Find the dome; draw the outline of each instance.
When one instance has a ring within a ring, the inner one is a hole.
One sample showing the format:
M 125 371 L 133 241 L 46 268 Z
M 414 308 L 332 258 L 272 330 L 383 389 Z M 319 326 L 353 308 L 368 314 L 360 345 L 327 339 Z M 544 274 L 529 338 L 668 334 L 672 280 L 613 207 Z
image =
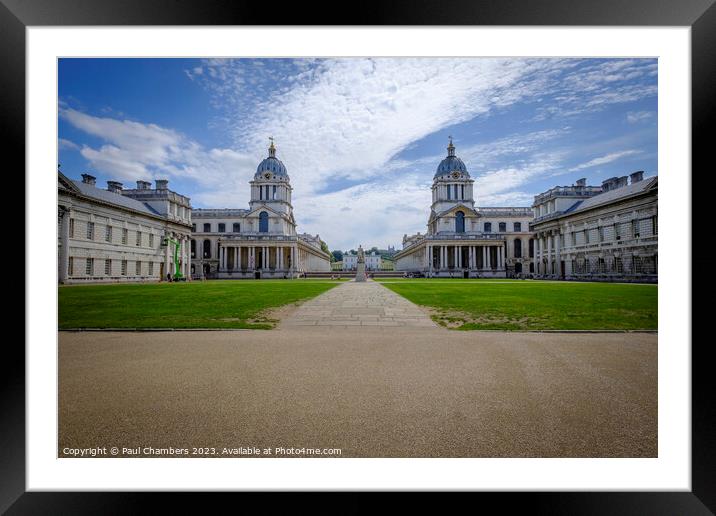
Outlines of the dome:
M 265 179 L 266 174 L 270 173 L 272 177 L 275 176 L 288 179 L 287 171 L 285 165 L 275 155 L 276 150 L 273 143 L 272 138 L 269 150 L 269 156 L 260 162 L 256 170 L 255 179 Z
M 460 158 L 455 155 L 455 148 L 451 139 L 447 149 L 448 151 L 448 156 L 442 160 L 438 166 L 434 177 L 436 177 L 449 174 L 456 171 L 469 177 L 466 165 L 464 163 Z

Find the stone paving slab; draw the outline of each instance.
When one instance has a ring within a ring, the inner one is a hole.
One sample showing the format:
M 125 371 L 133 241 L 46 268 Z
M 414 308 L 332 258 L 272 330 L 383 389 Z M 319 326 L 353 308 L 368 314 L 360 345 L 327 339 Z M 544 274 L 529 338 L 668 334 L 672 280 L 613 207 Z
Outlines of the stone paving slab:
M 279 329 L 310 327 L 354 328 L 358 326 L 383 327 L 406 327 L 442 329 L 430 319 L 426 312 L 416 305 L 374 281 L 358 282 L 350 281 L 330 290 L 303 304 L 280 322 Z

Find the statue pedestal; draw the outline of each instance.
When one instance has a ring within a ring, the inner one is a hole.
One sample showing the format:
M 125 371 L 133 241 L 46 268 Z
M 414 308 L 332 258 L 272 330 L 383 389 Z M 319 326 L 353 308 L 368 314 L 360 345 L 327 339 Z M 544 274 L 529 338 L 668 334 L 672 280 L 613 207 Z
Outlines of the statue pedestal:
M 356 282 L 366 282 L 365 263 L 358 263 L 357 266 L 356 274 L 355 279 Z

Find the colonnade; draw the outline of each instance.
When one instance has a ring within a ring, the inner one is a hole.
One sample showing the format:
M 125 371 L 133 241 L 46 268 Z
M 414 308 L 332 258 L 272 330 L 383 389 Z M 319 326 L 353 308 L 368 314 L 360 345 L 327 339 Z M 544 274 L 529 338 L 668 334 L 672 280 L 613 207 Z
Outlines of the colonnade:
M 440 245 L 428 244 L 425 248 L 425 257 L 426 267 L 430 271 L 453 269 L 476 270 L 505 270 L 505 244 L 495 245 Z
M 254 270 L 296 270 L 296 256 L 297 252 L 302 252 L 295 246 L 257 246 L 223 245 L 219 247 L 219 272 Z

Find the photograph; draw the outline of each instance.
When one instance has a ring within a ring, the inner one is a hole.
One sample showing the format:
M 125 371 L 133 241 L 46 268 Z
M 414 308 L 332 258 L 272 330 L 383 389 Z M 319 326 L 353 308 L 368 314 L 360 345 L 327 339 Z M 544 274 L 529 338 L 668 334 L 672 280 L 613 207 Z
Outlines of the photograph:
M 375 458 L 659 458 L 659 298 L 658 215 L 660 63 L 658 57 L 401 57 L 373 56 L 58 57 L 57 62 L 57 459 Z

